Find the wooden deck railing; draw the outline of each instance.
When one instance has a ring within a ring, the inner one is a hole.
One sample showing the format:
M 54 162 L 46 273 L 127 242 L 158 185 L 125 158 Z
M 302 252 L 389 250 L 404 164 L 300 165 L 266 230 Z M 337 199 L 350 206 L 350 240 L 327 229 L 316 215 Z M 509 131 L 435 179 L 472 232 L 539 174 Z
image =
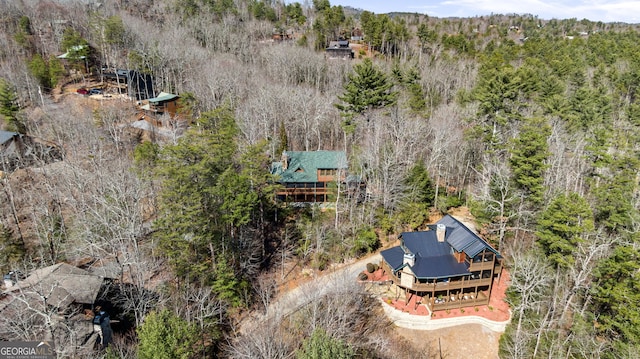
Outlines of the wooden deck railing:
M 491 285 L 492 281 L 492 278 L 485 278 L 481 279 L 476 279 L 453 281 L 448 282 L 428 283 L 413 283 L 409 289 L 421 292 L 430 292 L 450 290 L 461 290 L 467 288 L 474 288 L 477 286 L 484 286 Z M 388 271 L 387 272 L 390 278 L 397 284 L 401 283 L 399 277 Z
M 489 261 L 485 262 L 474 262 L 470 263 L 469 270 L 471 272 L 485 270 L 489 270 L 493 268 L 495 266 L 493 261 Z
M 289 188 L 283 189 L 277 192 L 278 195 L 288 195 L 305 194 L 312 195 L 316 194 L 318 195 L 331 193 L 336 192 L 328 188 L 317 187 L 319 188 Z
M 427 301 L 429 308 L 433 311 L 451 309 L 484 305 L 489 305 L 489 297 L 482 297 L 482 298 L 451 300 L 446 301 L 439 303 L 435 303 L 435 299 Z
M 453 290 L 459 290 L 467 288 L 473 288 L 479 286 L 487 286 L 492 284 L 493 278 L 476 278 L 478 279 L 456 280 L 447 282 L 427 283 L 413 283 L 409 289 L 416 291 L 425 292 Z M 402 283 L 400 279 L 397 275 L 396 276 L 386 262 L 383 259 L 380 264 L 382 268 L 396 284 Z M 494 264 L 494 262 L 484 262 L 478 263 L 485 270 L 490 269 Z M 500 273 L 501 265 L 500 263 L 495 263 L 494 274 Z M 478 267 L 474 267 L 473 271 L 477 271 Z

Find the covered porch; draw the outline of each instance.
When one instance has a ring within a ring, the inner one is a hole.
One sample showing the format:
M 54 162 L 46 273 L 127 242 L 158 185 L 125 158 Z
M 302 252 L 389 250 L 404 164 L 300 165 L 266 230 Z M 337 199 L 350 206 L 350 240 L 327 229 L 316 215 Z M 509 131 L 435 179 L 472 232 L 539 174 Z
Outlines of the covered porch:
M 431 312 L 450 309 L 488 305 L 491 294 L 491 287 L 494 279 L 492 270 L 490 275 L 484 278 L 482 275 L 474 276 L 465 276 L 436 280 L 430 283 L 426 283 L 414 282 L 410 287 L 400 286 L 402 272 L 394 273 L 384 260 L 380 262 L 380 266 L 388 277 L 394 282 L 395 299 L 397 300 L 402 296 L 407 303 L 415 302 L 427 306 Z

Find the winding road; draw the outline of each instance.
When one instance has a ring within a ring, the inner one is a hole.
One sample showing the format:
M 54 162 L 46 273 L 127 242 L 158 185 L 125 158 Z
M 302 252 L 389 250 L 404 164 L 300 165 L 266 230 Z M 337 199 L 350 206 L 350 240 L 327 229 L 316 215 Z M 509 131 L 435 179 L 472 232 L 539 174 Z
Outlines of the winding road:
M 282 293 L 270 303 L 265 313 L 255 311 L 240 322 L 239 329 L 239 334 L 248 333 L 266 323 L 288 316 L 307 304 L 325 294 L 344 292 L 344 282 L 349 281 L 355 283 L 357 279 L 357 275 L 366 269 L 366 263 L 379 263 L 382 258 L 380 254 L 376 253 L 363 258 L 351 263 L 348 263 L 328 271 L 322 275 L 316 277 L 288 291 Z

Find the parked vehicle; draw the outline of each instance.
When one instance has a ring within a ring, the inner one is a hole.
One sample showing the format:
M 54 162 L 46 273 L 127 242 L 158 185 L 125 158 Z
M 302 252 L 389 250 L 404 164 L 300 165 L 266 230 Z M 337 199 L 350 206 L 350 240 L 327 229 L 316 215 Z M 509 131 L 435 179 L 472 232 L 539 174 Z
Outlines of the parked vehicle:
M 85 88 L 80 88 L 75 91 L 79 94 L 84 95 L 86 95 L 90 92 Z
M 90 95 L 103 94 L 103 91 L 100 89 L 93 89 L 89 90 L 89 92 Z

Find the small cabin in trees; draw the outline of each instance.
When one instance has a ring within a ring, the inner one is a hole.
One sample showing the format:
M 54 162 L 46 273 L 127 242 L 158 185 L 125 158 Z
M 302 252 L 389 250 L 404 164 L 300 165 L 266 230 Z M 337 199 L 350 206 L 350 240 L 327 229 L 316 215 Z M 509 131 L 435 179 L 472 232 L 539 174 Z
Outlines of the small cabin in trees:
M 283 151 L 280 162 L 273 162 L 271 166 L 271 174 L 277 176 L 277 181 L 284 186 L 277 193 L 278 199 L 289 202 L 329 202 L 331 195 L 336 193 L 340 185 L 345 189 L 357 189 L 361 187 L 361 182 L 353 176 L 347 176 L 348 165 L 345 151 Z
M 428 305 L 431 311 L 442 310 L 488 304 L 494 280 L 499 277 L 502 269 L 502 258 L 496 250 L 474 232 L 452 216 L 447 215 L 426 231 L 404 232 L 400 235 L 401 245 L 380 252 L 382 256 L 381 266 L 396 286 L 398 296 L 404 291 L 407 303 L 417 296 L 419 301 Z
M 148 103 L 142 106 L 141 105 L 141 109 L 152 113 L 155 115 L 161 115 L 166 113 L 170 115 L 170 117 L 175 117 L 178 107 L 178 101 L 180 97 L 177 95 L 169 93 L 162 92 L 156 97 L 147 99 Z
M 329 45 L 326 49 L 326 53 L 329 58 L 354 59 L 354 53 L 349 45 L 349 41 L 345 40 L 340 40 L 338 41 L 331 41 Z
M 75 350 L 82 351 L 86 354 L 90 353 L 93 343 L 89 339 L 95 340 L 97 336 L 87 318 L 83 315 L 83 311 L 91 312 L 100 292 L 104 289 L 104 278 L 88 271 L 65 263 L 60 263 L 33 271 L 25 279 L 13 278 L 11 274 L 5 277 L 4 288 L 0 293 L 0 337 L 4 340 L 23 340 L 15 328 L 29 324 L 29 330 L 39 338 L 51 340 L 55 337 L 57 343 L 79 343 Z M 91 343 L 89 347 L 81 343 Z M 74 331 L 68 331 L 69 326 Z

